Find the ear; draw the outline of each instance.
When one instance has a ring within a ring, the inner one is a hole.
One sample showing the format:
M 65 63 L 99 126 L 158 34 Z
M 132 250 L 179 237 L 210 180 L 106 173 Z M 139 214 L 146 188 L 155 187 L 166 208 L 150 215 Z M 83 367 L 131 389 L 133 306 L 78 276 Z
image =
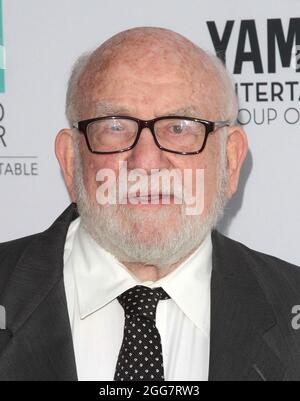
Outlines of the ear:
M 55 152 L 63 174 L 64 180 L 71 198 L 72 202 L 76 202 L 76 197 L 73 184 L 74 180 L 74 147 L 72 133 L 71 129 L 62 129 L 58 134 L 56 138 L 55 145 Z
M 237 190 L 239 181 L 240 173 L 242 166 L 247 154 L 248 150 L 248 142 L 247 137 L 244 131 L 240 126 L 234 126 L 229 128 L 227 146 L 227 163 L 229 177 L 229 181 L 228 196 L 231 198 Z

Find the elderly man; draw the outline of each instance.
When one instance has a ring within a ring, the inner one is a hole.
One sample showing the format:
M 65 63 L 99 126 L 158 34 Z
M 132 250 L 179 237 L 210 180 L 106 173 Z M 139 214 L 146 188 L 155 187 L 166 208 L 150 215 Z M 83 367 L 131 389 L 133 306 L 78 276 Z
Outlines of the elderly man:
M 227 201 L 236 192 L 241 168 L 247 152 L 247 139 L 242 129 L 234 123 L 237 116 L 237 101 L 231 81 L 222 63 L 177 33 L 157 28 L 136 28 L 116 35 L 92 52 L 80 58 L 76 64 L 69 82 L 66 112 L 71 127 L 58 133 L 55 150 L 73 204 L 43 233 L 0 245 L 0 302 L 6 309 L 6 330 L 0 331 L 0 380 L 156 380 L 232 380 L 265 381 L 300 380 L 300 333 L 293 328 L 293 307 L 300 303 L 300 273 L 296 267 L 274 258 L 254 251 L 219 234 L 215 229 Z M 166 173 L 174 173 L 167 184 L 161 179 L 155 187 L 153 177 L 165 178 Z M 192 200 L 199 203 L 195 210 L 191 209 Z

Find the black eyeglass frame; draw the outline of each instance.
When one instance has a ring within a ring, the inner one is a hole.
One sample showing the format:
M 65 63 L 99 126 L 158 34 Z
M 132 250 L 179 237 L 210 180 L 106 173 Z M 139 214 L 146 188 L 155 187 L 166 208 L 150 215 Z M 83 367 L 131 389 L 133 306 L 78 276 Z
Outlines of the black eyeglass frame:
M 137 144 L 143 129 L 147 128 L 150 129 L 152 135 L 155 143 L 160 150 L 181 155 L 193 155 L 200 154 L 205 148 L 209 134 L 214 133 L 217 129 L 232 125 L 230 121 L 218 121 L 214 122 L 197 118 L 181 116 L 164 116 L 149 120 L 143 120 L 128 116 L 119 116 L 111 116 L 99 117 L 80 121 L 74 124 L 73 128 L 77 129 L 79 133 L 84 135 L 88 149 L 91 153 L 98 154 L 113 154 L 122 153 L 133 149 Z M 190 152 L 183 152 L 170 149 L 163 147 L 159 142 L 156 137 L 154 126 L 158 121 L 166 120 L 169 119 L 179 119 L 186 120 L 203 124 L 205 127 L 205 136 L 203 144 L 199 150 Z M 134 121 L 138 124 L 138 128 L 135 139 L 132 145 L 124 149 L 113 151 L 94 151 L 90 145 L 87 131 L 90 124 L 99 121 L 106 120 L 108 119 L 116 120 L 117 119 L 125 119 Z

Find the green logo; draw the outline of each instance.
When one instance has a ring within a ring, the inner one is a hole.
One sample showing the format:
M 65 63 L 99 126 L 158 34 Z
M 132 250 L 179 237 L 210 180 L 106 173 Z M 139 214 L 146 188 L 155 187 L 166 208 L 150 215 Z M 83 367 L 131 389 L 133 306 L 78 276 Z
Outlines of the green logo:
M 2 4 L 2 0 L 0 0 L 0 93 L 4 93 L 5 91 L 5 72 L 4 74 L 5 68 L 5 51 L 3 37 L 3 23 Z

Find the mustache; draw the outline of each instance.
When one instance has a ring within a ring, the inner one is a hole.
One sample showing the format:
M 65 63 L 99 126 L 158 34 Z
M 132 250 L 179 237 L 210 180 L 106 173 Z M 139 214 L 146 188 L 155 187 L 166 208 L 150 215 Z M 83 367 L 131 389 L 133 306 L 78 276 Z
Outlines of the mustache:
M 175 185 L 169 184 L 171 185 L 152 185 L 141 182 L 138 185 L 134 184 L 130 184 L 126 187 L 123 182 L 122 184 L 116 188 L 118 197 L 119 197 L 120 201 L 124 200 L 137 199 L 144 200 L 173 199 L 180 203 L 182 202 L 183 198 L 183 193 L 182 186 Z
M 172 200 L 176 203 L 183 203 L 184 195 L 184 186 L 181 172 L 177 172 L 173 170 L 165 170 L 162 172 L 146 174 L 138 174 L 137 170 L 131 170 L 125 178 L 119 174 L 114 181 L 109 184 L 104 179 L 100 180 L 96 180 L 101 184 L 99 186 L 103 184 L 107 185 L 107 190 L 111 191 L 116 194 L 119 201 L 121 203 L 132 200 L 148 201 L 167 200 Z

